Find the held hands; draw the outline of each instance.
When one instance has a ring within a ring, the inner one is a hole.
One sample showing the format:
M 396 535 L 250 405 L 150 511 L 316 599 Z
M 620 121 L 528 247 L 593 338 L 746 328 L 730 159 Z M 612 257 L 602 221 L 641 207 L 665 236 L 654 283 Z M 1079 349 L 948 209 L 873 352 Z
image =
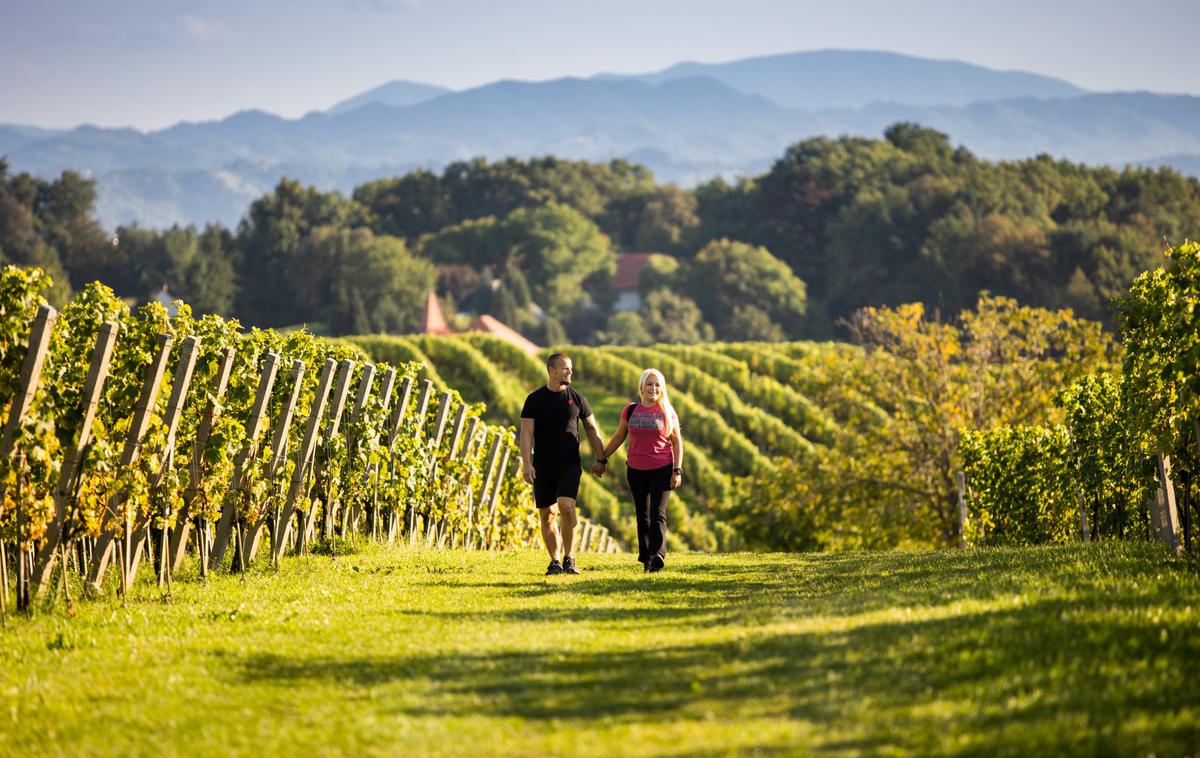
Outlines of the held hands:
M 525 481 L 530 484 L 534 483 L 535 476 L 535 471 L 532 465 L 528 463 L 524 465 L 522 473 Z
M 603 476 L 602 475 L 606 472 L 607 466 L 606 464 L 596 461 L 591 468 L 591 473 L 598 478 Z

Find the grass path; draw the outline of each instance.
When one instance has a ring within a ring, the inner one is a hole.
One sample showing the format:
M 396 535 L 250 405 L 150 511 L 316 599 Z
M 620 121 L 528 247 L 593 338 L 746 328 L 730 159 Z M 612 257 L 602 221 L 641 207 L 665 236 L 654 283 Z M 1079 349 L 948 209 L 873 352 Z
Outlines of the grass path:
M 1070 548 L 838 555 L 673 555 L 666 573 L 645 576 L 629 556 L 586 557 L 580 577 L 542 577 L 543 559 L 533 552 L 490 554 L 376 548 L 342 558 L 291 559 L 281 571 L 178 583 L 170 602 L 147 586 L 125 607 L 109 601 L 85 604 L 73 620 L 58 612 L 10 621 L 0 633 L 0 755 L 223 754 L 721 755 L 726 754 L 1195 754 L 1200 749 L 1200 578 L 1150 545 L 1096 545 Z

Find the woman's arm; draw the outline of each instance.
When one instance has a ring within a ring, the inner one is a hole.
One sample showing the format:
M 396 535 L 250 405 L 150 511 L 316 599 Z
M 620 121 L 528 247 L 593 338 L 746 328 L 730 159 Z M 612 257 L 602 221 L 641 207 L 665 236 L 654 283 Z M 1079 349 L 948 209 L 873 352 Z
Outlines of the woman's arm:
M 675 489 L 681 484 L 682 478 L 683 454 L 683 444 L 681 431 L 679 427 L 678 421 L 676 421 L 670 438 L 671 442 L 673 462 L 673 470 L 671 480 L 671 488 Z
M 626 439 L 628 432 L 628 423 L 622 414 L 617 428 L 603 449 L 603 457 L 607 459 L 615 452 Z

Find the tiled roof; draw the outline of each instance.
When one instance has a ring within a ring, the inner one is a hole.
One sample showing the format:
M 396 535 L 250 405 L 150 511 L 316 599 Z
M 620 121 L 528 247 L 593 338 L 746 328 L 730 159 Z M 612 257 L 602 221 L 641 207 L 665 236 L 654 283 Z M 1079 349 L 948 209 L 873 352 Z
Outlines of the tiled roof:
M 434 291 L 429 291 L 419 328 L 419 332 L 425 334 L 449 334 L 451 331 L 445 319 L 438 299 Z
M 466 330 L 484 332 L 505 340 L 515 345 L 531 355 L 536 356 L 539 350 L 538 346 L 513 329 L 502 322 L 487 314 L 481 316 Z
M 613 287 L 618 290 L 634 290 L 638 289 L 640 273 L 654 253 L 624 253 L 617 256 L 617 268 L 613 278 Z

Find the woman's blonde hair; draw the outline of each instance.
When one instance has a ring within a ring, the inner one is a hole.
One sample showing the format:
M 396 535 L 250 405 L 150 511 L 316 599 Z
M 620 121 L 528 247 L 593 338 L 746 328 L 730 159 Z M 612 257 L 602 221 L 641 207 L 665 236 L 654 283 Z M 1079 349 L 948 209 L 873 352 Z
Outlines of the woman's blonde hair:
M 638 386 L 639 402 L 647 379 L 653 376 L 657 379 L 660 387 L 659 407 L 663 410 L 664 420 L 664 436 L 670 436 L 673 430 L 672 424 L 677 417 L 674 409 L 668 397 L 666 380 L 662 372 L 654 368 L 648 368 L 640 375 Z

